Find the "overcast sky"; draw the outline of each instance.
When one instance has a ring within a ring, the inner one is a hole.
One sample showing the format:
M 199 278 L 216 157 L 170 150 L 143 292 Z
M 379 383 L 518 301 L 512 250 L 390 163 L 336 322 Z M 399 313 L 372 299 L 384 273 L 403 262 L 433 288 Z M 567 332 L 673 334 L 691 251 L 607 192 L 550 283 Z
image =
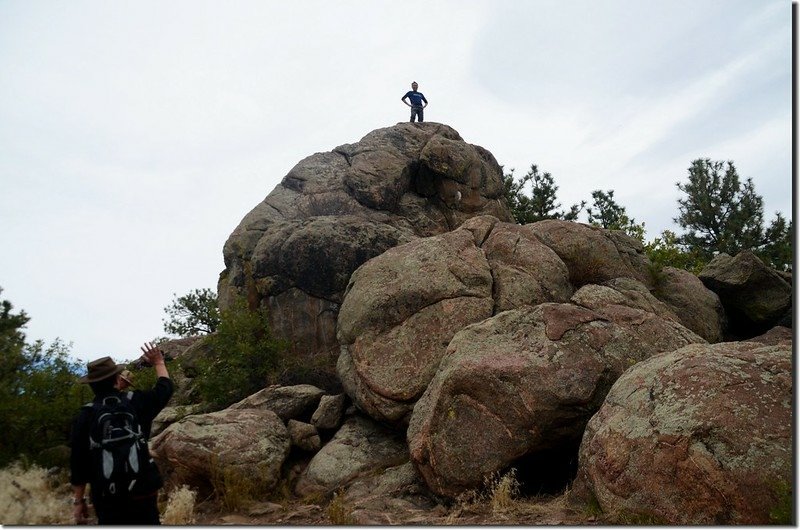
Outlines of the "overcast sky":
M 356 141 L 374 129 L 408 120 L 408 109 L 399 100 L 414 79 L 428 100 L 425 119 L 453 126 L 466 141 L 488 148 L 500 163 L 522 175 L 533 162 L 555 177 L 563 206 L 588 199 L 593 189 L 611 190 L 637 221 L 645 221 L 648 240 L 674 225 L 678 181 L 685 180 L 690 162 L 699 157 L 734 161 L 742 178 L 752 177 L 769 221 L 777 210 L 791 217 L 791 3 L 787 0 L 705 0 L 327 1 L 88 1 L 0 0 L 0 297 L 29 313 L 28 338 L 73 342 L 73 356 L 87 360 L 103 355 L 133 359 L 141 342 L 162 334 L 163 309 L 174 297 L 196 288 L 216 287 L 225 240 L 241 219 L 305 156 Z

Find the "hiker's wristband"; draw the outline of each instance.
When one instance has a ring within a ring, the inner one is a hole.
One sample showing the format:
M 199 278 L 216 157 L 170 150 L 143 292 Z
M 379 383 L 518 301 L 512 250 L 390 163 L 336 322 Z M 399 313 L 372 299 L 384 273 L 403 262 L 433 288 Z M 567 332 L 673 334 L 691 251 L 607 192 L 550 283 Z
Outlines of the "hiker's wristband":
M 86 504 L 86 499 L 87 498 L 83 497 L 79 499 L 73 499 L 73 505 L 75 506 L 83 504 Z

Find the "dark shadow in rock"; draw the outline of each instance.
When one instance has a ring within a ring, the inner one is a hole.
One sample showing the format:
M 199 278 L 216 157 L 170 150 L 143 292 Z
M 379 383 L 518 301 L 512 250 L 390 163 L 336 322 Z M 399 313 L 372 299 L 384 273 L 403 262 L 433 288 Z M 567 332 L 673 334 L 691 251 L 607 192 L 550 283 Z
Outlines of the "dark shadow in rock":
M 555 495 L 563 493 L 576 477 L 578 466 L 578 451 L 580 444 L 580 440 L 565 443 L 560 447 L 538 451 L 524 456 L 517 460 L 509 468 L 516 468 L 516 476 L 520 486 L 520 496 L 525 497 L 540 495 Z

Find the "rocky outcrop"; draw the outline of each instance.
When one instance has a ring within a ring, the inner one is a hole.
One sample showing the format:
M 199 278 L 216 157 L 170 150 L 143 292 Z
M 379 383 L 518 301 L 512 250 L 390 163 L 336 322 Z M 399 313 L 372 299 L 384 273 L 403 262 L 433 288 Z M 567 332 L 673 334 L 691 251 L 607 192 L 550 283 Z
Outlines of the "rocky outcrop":
M 503 203 L 502 170 L 489 152 L 465 142 L 444 124 L 403 124 L 371 132 L 359 142 L 305 158 L 241 222 L 226 242 L 218 295 L 223 308 L 245 299 L 250 307 L 268 307 L 272 333 L 289 341 L 295 356 L 315 356 L 305 367 L 283 371 L 279 382 L 316 384 L 267 388 L 215 415 L 190 416 L 172 424 L 153 443 L 171 474 L 201 484 L 217 467 L 180 471 L 179 450 L 198 462 L 213 451 L 227 450 L 219 440 L 233 430 L 227 422 L 240 421 L 246 426 L 234 436 L 233 451 L 245 452 L 237 435 L 267 443 L 280 461 L 294 445 L 282 477 L 299 496 L 338 493 L 361 524 L 393 524 L 383 511 L 395 508 L 412 511 L 431 502 L 428 492 L 450 498 L 482 484 L 488 476 L 514 465 L 528 486 L 556 469 L 559 492 L 574 478 L 581 446 L 581 484 L 595 493 L 605 511 L 664 521 L 763 522 L 764 507 L 780 498 L 761 487 L 768 482 L 783 489 L 785 433 L 769 424 L 791 398 L 783 360 L 770 354 L 791 349 L 791 333 L 784 328 L 768 329 L 791 313 L 791 280 L 762 269 L 751 256 L 720 257 L 706 268 L 701 280 L 686 271 L 650 264 L 640 242 L 621 232 L 558 219 L 517 226 Z M 208 347 L 201 340 L 181 355 L 188 376 Z M 750 344 L 707 346 L 733 333 L 754 338 Z M 769 476 L 753 470 L 771 458 L 777 463 Z M 769 398 L 754 402 L 766 383 L 775 383 Z M 669 482 L 665 499 L 655 499 L 658 481 Z M 741 501 L 748 486 L 758 499 Z M 233 473 L 244 466 L 229 455 Z M 729 400 L 708 397 L 713 387 Z M 721 509 L 710 492 L 714 489 L 724 501 Z M 269 435 L 254 426 L 268 424 Z M 663 367 L 656 359 L 674 359 Z
M 620 514 L 663 523 L 684 525 L 763 524 L 770 522 L 770 512 L 791 498 L 792 470 L 792 360 L 791 344 L 771 346 L 753 342 L 708 344 L 696 344 L 651 358 L 632 367 L 614 385 L 600 410 L 588 424 L 580 449 L 579 481 L 589 487 L 604 512 Z
M 177 485 L 186 484 L 208 495 L 213 489 L 213 481 L 226 476 L 243 481 L 250 481 L 261 490 L 267 491 L 277 484 L 281 476 L 281 467 L 289 452 L 290 438 L 283 422 L 273 411 L 249 409 L 243 410 L 227 409 L 219 412 L 189 416 L 171 425 L 151 441 L 151 452 L 170 483 Z
M 218 287 L 221 305 L 226 308 L 236 296 L 246 297 L 251 305 L 261 304 L 270 307 L 272 332 L 290 340 L 293 349 L 300 353 L 336 350 L 335 329 L 336 316 L 350 275 L 362 263 L 392 247 L 419 237 L 445 233 L 475 215 L 488 214 L 511 221 L 510 213 L 502 202 L 503 189 L 501 168 L 488 150 L 465 143 L 454 129 L 437 123 L 407 124 L 375 130 L 356 143 L 339 146 L 330 152 L 315 154 L 299 162 L 273 191 L 244 218 L 225 243 L 224 254 L 226 269 L 221 275 Z
M 565 221 L 545 221 L 522 226 L 501 222 L 486 215 L 469 220 L 456 230 L 442 235 L 419 239 L 394 248 L 362 265 L 352 276 L 338 318 L 338 339 L 342 345 L 337 370 L 344 389 L 357 405 L 375 419 L 394 425 L 406 425 L 414 404 L 429 385 L 453 336 L 466 326 L 507 310 L 550 302 L 567 302 L 584 279 L 604 282 L 604 287 L 588 282 L 580 300 L 573 301 L 604 314 L 609 303 L 623 306 L 611 320 L 632 308 L 656 315 L 672 322 L 685 324 L 710 339 L 719 340 L 722 314 L 718 299 L 695 279 L 694 283 L 677 272 L 666 275 L 661 289 L 644 284 L 652 279 L 640 246 L 622 234 Z M 599 268 L 589 275 L 586 255 L 592 256 Z M 662 302 L 655 296 L 663 291 L 672 293 Z M 593 301 L 593 292 L 609 291 Z
M 486 476 L 503 469 L 522 456 L 578 442 L 587 421 L 599 407 L 615 379 L 629 366 L 659 352 L 672 350 L 703 339 L 673 320 L 627 305 L 620 299 L 617 305 L 604 305 L 599 312 L 575 305 L 549 303 L 507 311 L 461 330 L 452 340 L 433 380 L 414 408 L 407 435 L 412 460 L 434 493 L 452 497 L 467 489 L 479 486 Z
M 737 339 L 748 338 L 761 334 L 777 324 L 791 326 L 792 289 L 790 284 L 776 271 L 768 267 L 752 251 L 743 251 L 733 257 L 723 253 L 715 257 L 699 274 L 699 278 L 707 288 L 715 292 L 719 297 L 729 318 L 729 336 Z
M 399 465 L 408 461 L 408 451 L 401 434 L 387 429 L 370 419 L 358 416 L 348 418 L 332 439 L 314 456 L 296 484 L 295 491 L 299 496 L 332 492 L 367 472 L 374 473 L 379 470 Z

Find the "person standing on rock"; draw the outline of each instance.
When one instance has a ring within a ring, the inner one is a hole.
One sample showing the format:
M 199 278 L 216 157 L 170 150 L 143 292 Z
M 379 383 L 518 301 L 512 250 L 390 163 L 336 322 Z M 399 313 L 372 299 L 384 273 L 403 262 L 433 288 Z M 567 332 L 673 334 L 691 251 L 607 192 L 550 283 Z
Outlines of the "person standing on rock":
M 76 524 L 88 524 L 89 512 L 85 496 L 87 483 L 91 485 L 90 493 L 99 524 L 148 525 L 160 524 L 157 495 L 163 483 L 159 470 L 147 451 L 147 440 L 150 435 L 153 419 L 166 405 L 174 390 L 161 350 L 155 344 L 147 343 L 141 348 L 143 352 L 142 361 L 156 369 L 157 381 L 151 390 L 119 391 L 124 366 L 118 365 L 108 356 L 87 363 L 87 375 L 77 381 L 89 384 L 95 396 L 93 401 L 83 406 L 74 422 L 71 437 L 71 483 L 73 487 L 73 513 Z
M 401 99 L 405 104 L 411 108 L 410 122 L 414 122 L 416 116 L 421 124 L 424 121 L 423 116 L 423 109 L 427 106 L 428 102 L 423 94 L 417 91 L 418 86 L 417 82 L 412 82 L 412 90 L 406 93 Z M 405 100 L 409 99 L 410 103 Z

